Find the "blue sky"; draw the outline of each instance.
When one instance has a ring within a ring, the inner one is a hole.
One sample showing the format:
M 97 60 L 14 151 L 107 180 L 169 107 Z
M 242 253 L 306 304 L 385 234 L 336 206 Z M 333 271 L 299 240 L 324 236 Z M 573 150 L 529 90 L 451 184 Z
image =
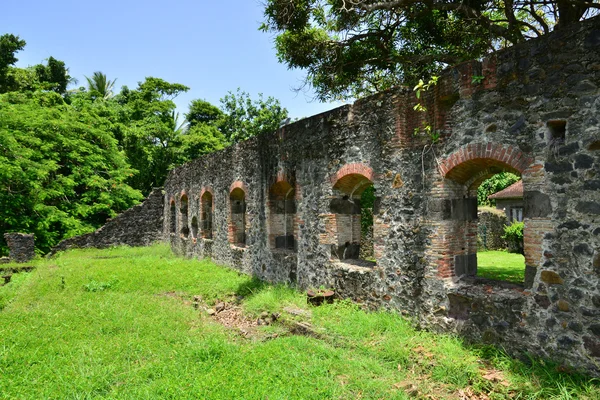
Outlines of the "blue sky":
M 190 99 L 203 98 L 216 105 L 227 92 L 242 88 L 256 99 L 258 93 L 278 98 L 294 118 L 306 117 L 336 107 L 342 104 L 325 104 L 313 101 L 313 92 L 296 94 L 291 89 L 301 85 L 304 72 L 296 70 L 291 71 L 277 61 L 272 35 L 257 30 L 263 19 L 261 1 L 253 0 L 176 0 L 168 1 L 106 0 L 101 2 L 54 0 L 6 1 L 0 15 L 0 34 L 13 33 L 28 41 L 25 50 L 17 54 L 20 67 L 37 64 L 50 56 L 64 61 L 81 86 L 94 71 L 102 71 L 111 79 L 117 78 L 117 87 L 124 85 L 133 88 L 148 75 L 189 86 L 191 91 L 175 99 L 180 113 L 186 112 Z

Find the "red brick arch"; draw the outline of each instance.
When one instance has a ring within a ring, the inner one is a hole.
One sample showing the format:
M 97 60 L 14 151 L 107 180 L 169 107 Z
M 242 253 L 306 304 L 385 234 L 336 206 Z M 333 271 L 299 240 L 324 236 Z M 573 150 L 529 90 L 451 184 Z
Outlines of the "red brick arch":
M 330 178 L 332 187 L 345 193 L 348 194 L 362 182 L 369 182 L 373 183 L 375 175 L 372 168 L 365 164 L 361 163 L 350 163 L 352 164 L 347 164 L 342 167 Z M 360 194 L 361 190 L 360 190 L 354 194 Z M 364 186 L 363 190 L 366 189 L 367 185 Z
M 473 177 L 481 175 L 481 171 L 489 171 L 488 175 L 503 171 L 511 172 L 521 175 L 526 168 L 531 164 L 532 158 L 528 156 L 515 146 L 489 142 L 487 143 L 471 143 L 459 149 L 444 159 L 439 162 L 439 168 L 443 177 L 462 184 L 472 184 Z
M 233 182 L 230 187 L 229 192 L 230 193 L 237 188 L 238 188 L 244 191 L 244 193 L 247 193 L 247 187 L 245 183 L 241 181 L 238 180 L 238 181 Z
M 214 195 L 213 190 L 210 186 L 206 186 L 202 188 L 200 194 L 200 200 L 204 195 L 204 194 L 208 192 L 208 194 L 209 192 L 214 199 Z

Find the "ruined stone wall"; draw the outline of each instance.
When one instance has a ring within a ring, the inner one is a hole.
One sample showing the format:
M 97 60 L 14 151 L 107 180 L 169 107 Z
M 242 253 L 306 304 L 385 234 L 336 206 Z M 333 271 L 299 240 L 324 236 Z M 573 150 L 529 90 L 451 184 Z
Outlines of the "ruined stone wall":
M 11 261 L 18 262 L 26 262 L 32 260 L 35 256 L 35 242 L 33 234 L 15 233 L 5 233 L 4 237 L 9 248 L 9 257 Z
M 163 239 L 163 206 L 164 194 L 162 189 L 154 189 L 143 203 L 135 206 L 113 218 L 107 221 L 105 225 L 94 232 L 74 237 L 61 241 L 57 246 L 52 249 L 51 254 L 72 248 L 84 248 L 88 247 L 97 248 L 103 248 L 120 245 L 139 246 L 146 246 Z
M 263 135 L 173 169 L 165 184 L 163 231 L 177 253 L 191 257 L 211 257 L 216 261 L 272 282 L 291 282 L 303 288 L 327 286 L 370 307 L 386 306 L 411 316 L 424 327 L 457 332 L 475 341 L 501 344 L 513 352 L 524 351 L 555 359 L 600 374 L 600 168 L 600 19 L 596 18 L 494 54 L 481 62 L 466 62 L 444 72 L 435 88 L 421 100 L 428 109 L 424 114 L 414 110 L 416 99 L 412 90 L 397 89 L 374 95 L 338 109 L 295 122 L 270 135 Z M 521 285 L 486 280 L 477 276 L 477 187 L 483 180 L 503 170 L 519 174 L 524 181 L 525 259 L 525 281 Z M 373 236 L 375 263 L 344 257 L 343 253 L 359 253 L 349 221 L 362 189 L 372 184 L 375 189 Z M 283 186 L 293 199 L 293 248 L 277 248 L 271 219 L 273 195 Z M 183 223 L 202 216 L 200 199 L 206 191 L 212 194 L 212 239 L 189 233 Z M 245 203 L 245 244 L 240 246 L 232 236 L 232 192 L 242 189 Z M 427 135 L 413 134 L 424 121 L 442 136 L 435 145 Z M 182 198 L 188 199 L 187 218 L 180 212 Z M 473 76 L 484 76 L 483 81 L 473 80 Z
M 493 250 L 507 249 L 507 242 L 501 237 L 505 234 L 504 229 L 509 223 L 508 219 L 503 211 L 490 208 L 484 208 L 478 211 L 478 219 L 477 223 L 478 227 L 478 249 Z

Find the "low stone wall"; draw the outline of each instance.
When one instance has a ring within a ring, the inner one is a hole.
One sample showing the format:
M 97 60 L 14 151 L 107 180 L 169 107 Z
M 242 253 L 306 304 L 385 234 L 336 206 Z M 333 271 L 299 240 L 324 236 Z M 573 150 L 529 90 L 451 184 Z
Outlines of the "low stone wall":
M 478 211 L 478 248 L 485 250 L 498 250 L 505 249 L 507 245 L 505 240 L 501 237 L 504 235 L 504 227 L 508 224 L 508 220 L 504 212 L 494 209 L 486 207 Z
M 106 224 L 94 232 L 74 237 L 61 241 L 57 246 L 53 248 L 50 254 L 72 248 L 104 248 L 118 245 L 141 246 L 146 246 L 162 239 L 163 219 L 163 202 L 164 194 L 161 188 L 153 190 L 144 202 L 129 209 L 112 219 L 108 220 Z
M 15 233 L 5 233 L 4 237 L 8 245 L 10 254 L 9 256 L 11 261 L 21 262 L 25 262 L 29 261 L 35 257 L 35 243 L 33 234 Z

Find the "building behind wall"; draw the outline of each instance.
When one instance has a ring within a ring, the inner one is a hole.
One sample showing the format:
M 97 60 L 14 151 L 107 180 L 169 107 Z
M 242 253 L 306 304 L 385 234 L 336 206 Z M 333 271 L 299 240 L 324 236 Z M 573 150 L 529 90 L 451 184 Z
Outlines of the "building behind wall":
M 496 202 L 496 208 L 503 211 L 510 222 L 514 221 L 519 222 L 523 221 L 523 212 L 524 208 L 523 193 L 523 181 L 519 180 L 508 187 L 487 197 L 490 199 L 494 199 Z
M 374 95 L 349 105 L 287 125 L 276 132 L 251 139 L 173 170 L 165 181 L 162 216 L 163 234 L 177 253 L 191 257 L 212 257 L 215 261 L 273 282 L 291 282 L 302 288 L 326 286 L 369 307 L 387 307 L 411 316 L 423 326 L 457 332 L 475 341 L 501 344 L 512 352 L 525 351 L 564 362 L 600 375 L 600 118 L 600 19 L 596 18 L 497 53 L 482 61 L 465 62 L 444 72 L 435 87 L 420 100 L 429 112 L 414 111 L 416 99 L 411 89 L 396 89 Z M 485 179 L 499 172 L 512 172 L 522 176 L 526 271 L 523 285 L 486 280 L 477 276 L 477 187 Z M 373 212 L 373 253 L 377 263 L 362 263 L 343 255 L 355 255 L 361 242 L 355 222 L 357 210 L 342 202 L 356 203 L 356 195 L 366 183 L 374 186 L 376 197 Z M 413 134 L 424 121 L 440 133 L 441 141 L 433 146 L 428 136 Z

